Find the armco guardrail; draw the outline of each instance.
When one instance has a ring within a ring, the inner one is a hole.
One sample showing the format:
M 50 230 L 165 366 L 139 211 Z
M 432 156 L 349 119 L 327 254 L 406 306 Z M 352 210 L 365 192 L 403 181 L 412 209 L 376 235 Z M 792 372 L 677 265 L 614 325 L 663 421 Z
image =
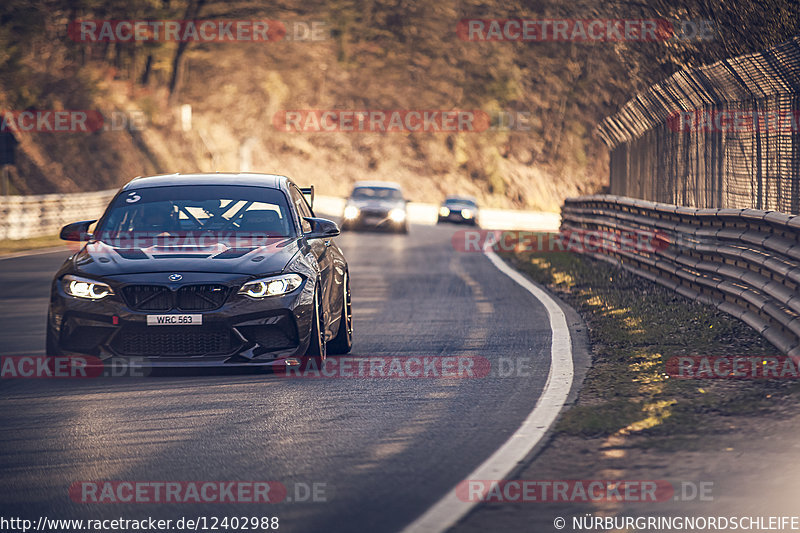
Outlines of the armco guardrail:
M 567 198 L 562 209 L 562 231 L 593 232 L 597 235 L 617 236 L 617 244 L 621 234 L 644 233 L 657 236 L 661 245 L 650 247 L 595 246 L 582 252 L 602 260 L 610 262 L 638 275 L 665 286 L 689 298 L 713 305 L 747 323 L 783 352 L 791 356 L 800 356 L 800 217 L 777 212 L 748 209 L 707 209 L 691 208 L 608 195 Z
M 95 192 L 68 194 L 53 194 L 26 196 L 0 196 L 0 239 L 20 239 L 57 234 L 64 224 L 81 220 L 98 219 L 117 190 L 108 190 Z

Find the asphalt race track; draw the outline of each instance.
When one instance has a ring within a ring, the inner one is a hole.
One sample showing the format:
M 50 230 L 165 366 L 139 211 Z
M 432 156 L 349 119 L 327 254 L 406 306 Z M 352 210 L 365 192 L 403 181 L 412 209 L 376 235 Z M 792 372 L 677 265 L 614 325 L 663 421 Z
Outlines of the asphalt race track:
M 396 532 L 416 518 L 477 467 L 515 431 L 534 406 L 548 376 L 550 335 L 545 307 L 499 271 L 482 254 L 455 252 L 450 240 L 457 227 L 413 226 L 409 235 L 347 232 L 337 239 L 350 262 L 355 332 L 353 358 L 376 356 L 481 356 L 492 362 L 492 374 L 479 378 L 382 378 L 294 379 L 251 371 L 174 372 L 142 378 L 52 379 L 0 379 L 0 504 L 3 516 L 99 519 L 104 518 L 278 516 L 281 532 L 331 531 Z M 69 486 L 81 480 L 168 481 L 279 481 L 289 490 L 284 502 L 271 504 L 233 503 L 204 504 L 192 503 L 78 503 L 69 498 Z M 68 251 L 0 260 L 2 355 L 44 354 L 44 327 L 50 279 Z M 307 490 L 316 487 L 316 499 Z

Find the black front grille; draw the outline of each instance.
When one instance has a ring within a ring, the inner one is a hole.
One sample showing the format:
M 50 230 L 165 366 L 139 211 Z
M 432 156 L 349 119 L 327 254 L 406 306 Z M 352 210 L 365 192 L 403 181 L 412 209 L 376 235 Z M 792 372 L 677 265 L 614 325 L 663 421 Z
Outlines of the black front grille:
M 131 285 L 123 288 L 122 291 L 128 305 L 133 309 L 143 311 L 167 311 L 172 309 L 174 305 L 173 292 L 167 287 L 163 286 L 141 285 Z
M 179 288 L 177 295 L 177 307 L 182 310 L 187 311 L 201 311 L 217 309 L 223 305 L 228 295 L 228 288 L 222 285 L 192 285 Z
M 122 293 L 129 307 L 139 311 L 168 311 L 177 308 L 183 311 L 208 311 L 217 309 L 224 304 L 230 291 L 228 287 L 216 284 L 187 285 L 175 291 L 166 286 L 144 285 L 131 285 L 123 288 Z
M 234 342 L 231 331 L 227 328 L 198 326 L 148 326 L 125 326 L 115 337 L 112 342 L 113 349 L 121 355 L 154 357 L 197 356 L 223 355 L 231 352 L 234 347 Z
M 375 216 L 384 217 L 388 216 L 388 210 L 381 208 L 362 208 L 360 211 L 363 216 Z

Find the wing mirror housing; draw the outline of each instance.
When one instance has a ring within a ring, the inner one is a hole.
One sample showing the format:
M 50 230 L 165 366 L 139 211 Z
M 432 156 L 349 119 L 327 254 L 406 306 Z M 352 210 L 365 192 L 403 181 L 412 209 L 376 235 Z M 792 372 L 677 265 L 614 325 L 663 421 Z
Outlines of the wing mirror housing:
M 89 227 L 97 220 L 89 220 L 85 221 L 74 222 L 63 227 L 60 232 L 60 239 L 68 241 L 89 241 L 93 239 L 93 234 L 88 231 Z
M 313 217 L 304 217 L 304 219 L 310 223 L 312 227 L 311 231 L 304 235 L 306 239 L 325 239 L 334 237 L 340 235 L 340 229 L 336 223 L 328 219 Z

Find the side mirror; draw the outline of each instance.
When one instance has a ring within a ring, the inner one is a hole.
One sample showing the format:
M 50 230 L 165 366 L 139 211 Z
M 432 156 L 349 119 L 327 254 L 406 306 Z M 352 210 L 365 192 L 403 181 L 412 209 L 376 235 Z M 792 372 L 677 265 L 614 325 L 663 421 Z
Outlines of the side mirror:
M 304 235 L 306 239 L 314 239 L 329 238 L 337 236 L 340 234 L 340 230 L 336 223 L 328 219 L 312 217 L 304 217 L 304 219 L 310 223 L 312 227 L 311 232 L 307 233 Z
M 75 222 L 62 227 L 60 234 L 60 239 L 70 241 L 87 241 L 92 239 L 93 235 L 88 232 L 89 227 L 97 220 L 89 220 L 85 221 Z

